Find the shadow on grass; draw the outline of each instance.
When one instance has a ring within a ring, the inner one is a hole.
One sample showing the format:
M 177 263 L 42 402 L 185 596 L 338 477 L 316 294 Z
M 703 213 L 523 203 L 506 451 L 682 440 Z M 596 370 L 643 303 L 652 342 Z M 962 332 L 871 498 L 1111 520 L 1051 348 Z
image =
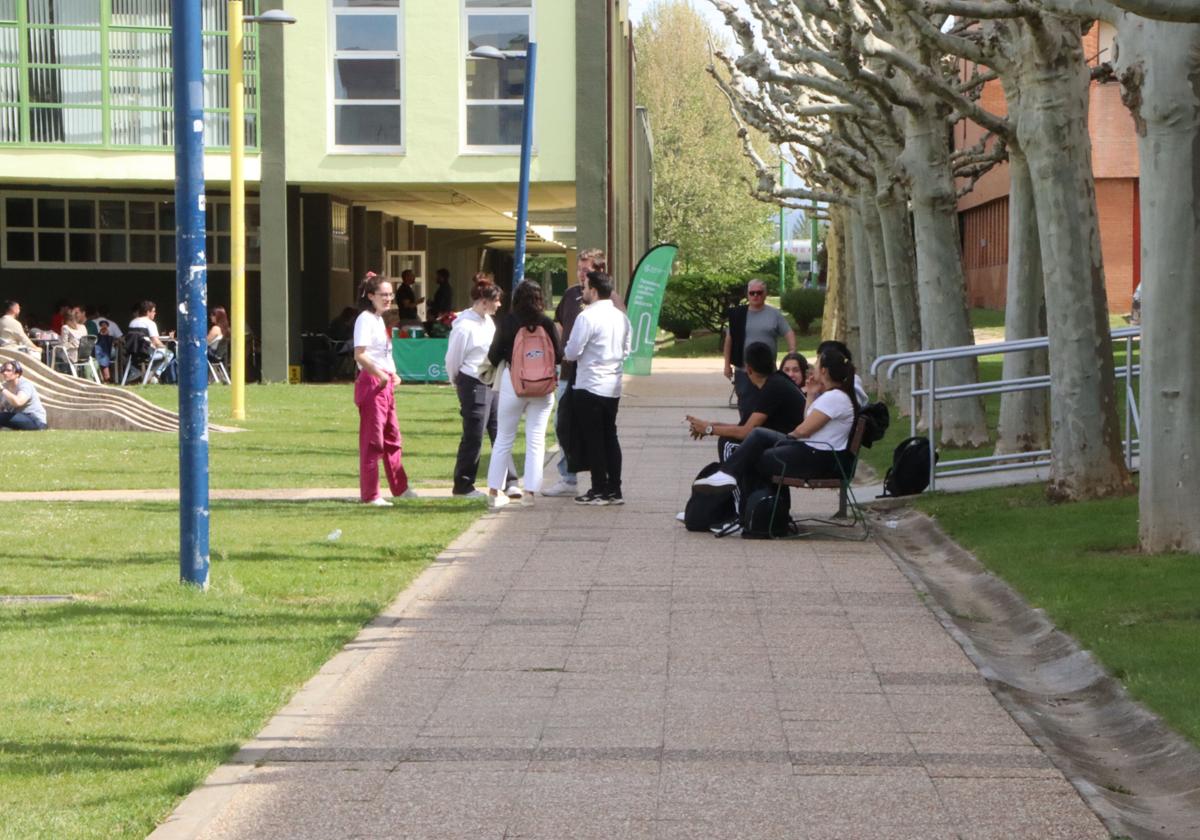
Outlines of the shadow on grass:
M 88 737 L 78 741 L 34 740 L 26 742 L 0 739 L 0 776 L 40 777 L 49 773 L 110 772 L 114 770 L 126 771 L 193 762 L 219 763 L 239 749 L 237 743 L 227 742 L 192 748 L 181 748 L 174 742 L 158 739 L 141 739 L 132 742 L 115 739 L 96 739 Z

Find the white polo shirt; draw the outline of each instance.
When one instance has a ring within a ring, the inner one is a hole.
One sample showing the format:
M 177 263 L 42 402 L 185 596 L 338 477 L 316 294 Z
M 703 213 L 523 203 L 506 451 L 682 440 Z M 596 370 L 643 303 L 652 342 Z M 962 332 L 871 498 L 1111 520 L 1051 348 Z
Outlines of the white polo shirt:
M 353 347 L 358 348 L 365 348 L 365 354 L 379 370 L 390 373 L 396 372 L 390 335 L 382 316 L 363 310 L 356 319 L 353 334 Z M 362 364 L 357 366 L 362 370 Z

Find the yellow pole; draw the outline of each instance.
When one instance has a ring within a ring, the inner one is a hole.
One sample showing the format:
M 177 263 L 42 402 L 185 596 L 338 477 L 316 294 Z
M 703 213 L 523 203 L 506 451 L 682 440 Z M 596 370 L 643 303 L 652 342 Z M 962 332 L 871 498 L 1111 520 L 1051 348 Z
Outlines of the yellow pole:
M 231 415 L 234 420 L 245 420 L 245 223 L 244 150 L 244 82 L 243 5 L 242 0 L 229 0 L 228 5 L 230 161 L 231 245 L 231 304 L 230 308 L 231 344 Z

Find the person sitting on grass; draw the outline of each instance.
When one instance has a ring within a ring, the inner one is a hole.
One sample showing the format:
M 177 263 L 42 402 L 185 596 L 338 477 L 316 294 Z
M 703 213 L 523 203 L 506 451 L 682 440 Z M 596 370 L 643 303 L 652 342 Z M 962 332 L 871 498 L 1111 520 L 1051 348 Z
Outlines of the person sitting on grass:
M 6 360 L 0 366 L 0 430 L 36 431 L 47 429 L 46 413 L 41 403 L 34 385 L 23 378 L 23 366 L 15 360 Z
M 718 460 L 723 462 L 729 458 L 740 443 L 755 429 L 761 427 L 785 434 L 802 423 L 805 412 L 805 396 L 791 378 L 776 370 L 774 353 L 766 343 L 756 342 L 746 348 L 744 358 L 745 366 L 752 388 L 743 402 L 738 424 L 709 421 L 688 415 L 687 420 L 691 436 L 696 440 L 711 435 L 718 436 Z
M 697 492 L 718 492 L 737 488 L 746 499 L 754 489 L 769 486 L 772 476 L 785 475 L 790 478 L 837 478 L 842 474 L 837 455 L 847 448 L 859 406 L 855 388 L 855 369 L 845 356 L 832 347 L 819 354 L 813 376 L 823 391 L 813 402 L 804 420 L 787 434 L 763 428 L 754 429 L 718 471 L 693 482 Z

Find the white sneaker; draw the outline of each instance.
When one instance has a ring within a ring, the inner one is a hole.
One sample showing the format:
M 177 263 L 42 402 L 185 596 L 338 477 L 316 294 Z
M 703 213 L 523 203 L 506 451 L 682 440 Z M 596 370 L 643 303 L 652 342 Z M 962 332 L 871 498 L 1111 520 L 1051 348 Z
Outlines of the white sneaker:
M 696 479 L 693 483 L 693 487 L 700 492 L 714 492 L 721 489 L 728 488 L 735 488 L 737 485 L 737 479 L 727 473 L 722 471 L 718 471 L 706 477 Z
M 486 498 L 487 494 L 484 492 L 477 489 L 474 489 L 466 493 L 457 493 L 453 494 L 453 498 L 473 499 Z
M 550 497 L 573 497 L 578 495 L 577 483 L 569 483 L 561 479 L 549 487 L 542 490 L 542 495 Z
M 404 493 L 394 498 L 404 500 L 412 500 L 420 498 L 419 496 L 412 488 L 408 488 Z
M 686 522 L 686 512 L 682 511 L 677 513 L 675 517 L 676 521 L 682 522 Z
M 740 534 L 742 530 L 739 520 L 735 519 L 719 524 L 710 528 L 711 533 L 718 538 Z
M 522 498 L 523 492 L 519 486 L 514 484 L 506 488 L 505 494 L 509 499 L 518 500 Z
M 392 506 L 392 502 L 380 496 L 372 500 L 364 503 L 368 505 L 379 507 Z
M 493 496 L 489 494 L 488 499 L 488 506 L 489 510 L 498 510 L 510 504 L 509 498 L 503 494 L 498 494 Z

